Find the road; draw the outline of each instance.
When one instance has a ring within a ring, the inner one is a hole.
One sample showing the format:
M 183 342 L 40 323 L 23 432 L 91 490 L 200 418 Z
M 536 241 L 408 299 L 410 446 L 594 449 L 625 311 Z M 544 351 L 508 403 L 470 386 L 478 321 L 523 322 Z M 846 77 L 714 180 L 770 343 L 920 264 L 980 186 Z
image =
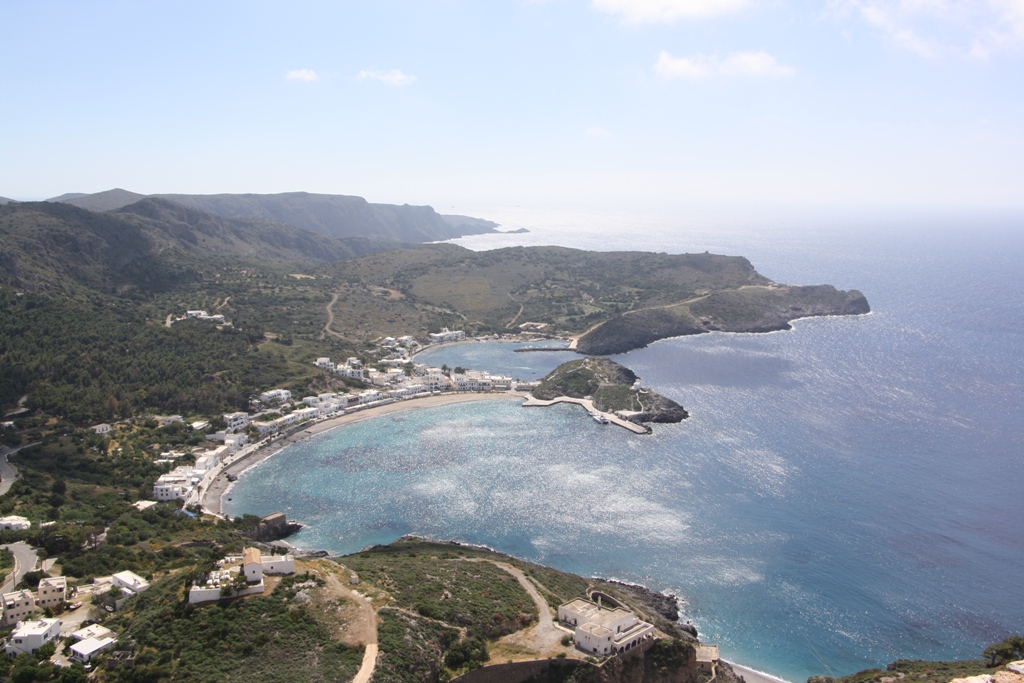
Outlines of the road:
M 0 496 L 6 494 L 9 490 L 17 477 L 16 471 L 8 462 L 8 456 L 17 452 L 23 448 L 36 445 L 39 442 L 28 444 L 12 449 L 5 446 L 0 446 Z
M 34 569 L 37 562 L 37 557 L 35 549 L 23 542 L 17 542 L 0 547 L 7 548 L 13 553 L 15 562 L 14 569 L 0 589 L 0 593 L 11 591 L 26 573 Z

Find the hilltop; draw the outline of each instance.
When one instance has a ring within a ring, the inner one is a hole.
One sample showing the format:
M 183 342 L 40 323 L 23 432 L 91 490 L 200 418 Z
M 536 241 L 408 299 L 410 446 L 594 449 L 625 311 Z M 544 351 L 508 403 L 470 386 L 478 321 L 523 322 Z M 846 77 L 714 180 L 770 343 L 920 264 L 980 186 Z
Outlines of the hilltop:
M 534 397 L 541 400 L 552 400 L 562 396 L 579 399 L 591 398 L 595 409 L 604 413 L 613 413 L 635 422 L 676 423 L 688 417 L 687 411 L 679 404 L 650 390 L 635 386 L 638 377 L 629 369 L 609 359 L 592 357 L 564 363 L 551 372 L 531 391 Z
M 450 324 L 492 334 L 527 329 L 549 334 L 578 337 L 575 347 L 582 354 L 601 355 L 626 352 L 666 337 L 714 331 L 763 332 L 789 328 L 789 321 L 806 316 L 863 314 L 871 310 L 865 297 L 858 290 L 842 291 L 828 285 L 804 287 L 780 285 L 757 273 L 747 258 L 704 253 L 674 255 L 644 252 L 591 252 L 561 247 L 513 247 L 477 253 L 454 245 L 444 244 L 397 250 L 345 261 L 325 268 L 324 272 L 349 282 L 360 282 L 400 292 L 402 299 L 389 302 L 389 311 L 411 318 L 414 310 L 426 307 L 450 313 Z
M 214 195 L 160 194 L 147 196 L 165 199 L 186 207 L 229 219 L 254 219 L 286 224 L 328 236 L 345 238 L 358 237 L 416 243 L 451 239 L 466 235 L 493 232 L 498 224 L 482 219 L 460 216 L 442 216 L 428 206 L 373 204 L 360 197 L 299 192 L 274 194 L 218 194 Z M 117 210 L 145 199 L 147 195 L 117 188 L 93 194 L 68 193 L 47 201 L 66 203 L 93 211 L 102 212 Z

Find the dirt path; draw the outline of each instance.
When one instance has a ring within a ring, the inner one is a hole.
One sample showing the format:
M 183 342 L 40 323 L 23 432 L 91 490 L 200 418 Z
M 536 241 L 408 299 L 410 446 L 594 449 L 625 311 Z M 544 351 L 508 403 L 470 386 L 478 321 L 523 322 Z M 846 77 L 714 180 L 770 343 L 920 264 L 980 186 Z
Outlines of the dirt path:
M 562 646 L 561 639 L 568 633 L 555 625 L 550 607 L 533 582 L 524 575 L 522 571 L 511 565 L 497 561 L 481 559 L 469 559 L 470 562 L 488 562 L 508 573 L 516 579 L 533 600 L 537 608 L 539 617 L 535 625 L 504 637 L 499 641 L 500 659 L 510 659 L 519 656 L 527 658 L 553 657 L 560 653 L 566 653 L 570 657 L 575 649 L 571 646 Z
M 333 306 L 337 301 L 339 297 L 339 293 L 334 293 L 331 301 L 327 304 L 326 309 L 328 319 L 320 335 L 320 339 L 323 339 L 327 334 L 339 338 L 343 336 L 331 329 L 334 321 Z
M 173 312 L 172 314 L 168 314 L 165 320 L 165 326 L 169 328 L 170 327 L 172 326 L 174 320 L 173 319 Z
M 324 579 L 329 593 L 335 598 L 339 597 L 356 603 L 358 612 L 354 617 L 342 618 L 347 627 L 347 631 L 341 639 L 348 645 L 363 645 L 365 649 L 361 666 L 352 683 L 368 683 L 373 675 L 378 654 L 377 616 L 372 604 L 372 600 L 353 589 L 343 580 L 345 570 L 320 563 L 320 573 Z
M 222 303 L 221 303 L 214 308 L 215 313 L 220 310 L 226 305 L 228 304 L 231 298 L 231 296 L 227 296 Z
M 518 312 L 510 322 L 506 325 L 506 329 L 511 329 L 515 323 L 519 318 L 522 314 L 524 310 L 524 304 L 520 304 L 520 308 Z

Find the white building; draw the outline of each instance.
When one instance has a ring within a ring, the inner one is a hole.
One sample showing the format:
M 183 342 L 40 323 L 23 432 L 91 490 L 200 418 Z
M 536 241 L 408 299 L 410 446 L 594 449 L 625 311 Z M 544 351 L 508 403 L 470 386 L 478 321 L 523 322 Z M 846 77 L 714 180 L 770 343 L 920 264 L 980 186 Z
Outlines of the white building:
M 302 399 L 302 402 L 308 407 L 318 407 L 320 403 L 320 399 L 319 396 L 307 396 Z
M 156 499 L 163 502 L 178 499 L 186 499 L 192 491 L 192 482 L 193 468 L 189 466 L 180 466 L 169 472 L 160 476 L 154 484 L 153 494 Z
M 105 423 L 101 423 L 92 427 L 95 434 L 105 434 L 109 432 L 111 428 L 110 424 Z
M 480 392 L 491 391 L 492 387 L 492 382 L 489 375 L 482 373 L 471 372 L 463 374 L 455 374 L 452 378 L 454 385 L 455 391 L 472 392 Z
M 345 378 L 364 381 L 364 372 L 362 368 L 351 367 L 347 366 L 338 366 L 335 371 L 336 374 Z
M 131 595 L 137 594 L 145 591 L 150 585 L 145 579 L 130 571 L 123 571 L 112 575 L 113 584 L 120 587 L 127 593 Z
M 362 405 L 380 400 L 384 397 L 380 391 L 372 389 L 368 389 L 358 394 L 359 400 L 359 404 Z
M 249 418 L 247 414 L 243 412 L 235 412 L 222 415 L 228 432 L 234 432 L 245 428 L 249 422 Z
M 113 631 L 99 624 L 93 624 L 71 633 L 71 637 L 77 641 L 85 640 L 89 638 L 102 639 L 113 635 Z
M 41 579 L 38 585 L 36 593 L 36 600 L 37 608 L 43 610 L 50 608 L 54 608 L 64 604 L 66 600 L 67 579 L 63 576 L 56 577 L 46 577 Z
M 9 516 L 0 517 L 0 529 L 5 530 L 12 530 L 17 531 L 28 530 L 31 526 L 31 521 L 22 516 L 14 515 Z
M 283 403 L 291 400 L 292 396 L 290 390 L 278 389 L 260 393 L 260 400 L 264 403 Z
M 20 621 L 24 620 L 34 613 L 36 608 L 35 595 L 31 592 L 27 590 L 19 590 L 9 593 L 2 594 L 3 606 L 3 622 L 4 626 L 11 626 Z
M 300 422 L 319 417 L 320 413 L 319 408 L 315 407 L 309 407 L 296 410 L 290 414 L 295 416 L 295 421 Z
M 222 323 L 225 321 L 224 315 L 218 314 L 210 315 L 206 310 L 186 310 L 186 319 L 192 319 L 207 320 Z
M 90 637 L 72 645 L 70 649 L 72 653 L 70 659 L 84 664 L 90 662 L 93 656 L 113 646 L 116 642 L 115 638 L 109 637 L 98 638 Z
M 263 593 L 265 588 L 262 578 L 257 582 L 249 582 L 243 587 L 235 586 L 234 579 L 239 575 L 236 568 L 231 570 L 220 570 L 211 572 L 201 581 L 194 584 L 189 591 L 189 602 L 194 604 L 204 602 L 240 597 L 252 594 Z
M 5 643 L 5 652 L 10 656 L 15 657 L 20 654 L 25 653 L 31 654 L 47 643 L 59 637 L 61 622 L 57 619 L 38 619 L 19 622 Z
M 315 364 L 316 366 L 329 371 L 335 371 L 335 364 L 331 361 L 329 357 L 321 357 L 316 360 Z
M 294 574 L 294 558 L 290 555 L 272 556 L 261 556 L 258 549 L 250 547 L 245 549 L 242 558 L 242 570 L 248 583 L 262 582 L 264 574 Z
M 429 333 L 430 342 L 436 343 L 465 340 L 465 332 L 461 330 L 451 331 L 445 326 L 439 333 Z
M 559 607 L 558 614 L 559 621 L 574 628 L 574 642 L 577 648 L 586 652 L 603 656 L 607 656 L 633 649 L 654 637 L 654 626 L 637 618 L 633 613 L 621 608 L 608 609 L 588 600 L 576 599 Z

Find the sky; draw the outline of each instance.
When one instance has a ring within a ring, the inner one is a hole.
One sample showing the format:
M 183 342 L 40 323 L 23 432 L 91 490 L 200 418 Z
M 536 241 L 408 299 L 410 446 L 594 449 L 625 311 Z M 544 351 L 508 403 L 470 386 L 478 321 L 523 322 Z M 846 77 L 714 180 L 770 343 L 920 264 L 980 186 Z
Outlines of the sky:
M 314 192 L 362 195 L 371 201 L 435 205 L 438 209 L 471 205 L 611 207 L 666 207 L 693 204 L 1024 209 L 1024 0 L 438 0 L 351 2 L 155 2 L 0 0 L 0 195 L 24 200 L 120 187 L 141 193 Z

